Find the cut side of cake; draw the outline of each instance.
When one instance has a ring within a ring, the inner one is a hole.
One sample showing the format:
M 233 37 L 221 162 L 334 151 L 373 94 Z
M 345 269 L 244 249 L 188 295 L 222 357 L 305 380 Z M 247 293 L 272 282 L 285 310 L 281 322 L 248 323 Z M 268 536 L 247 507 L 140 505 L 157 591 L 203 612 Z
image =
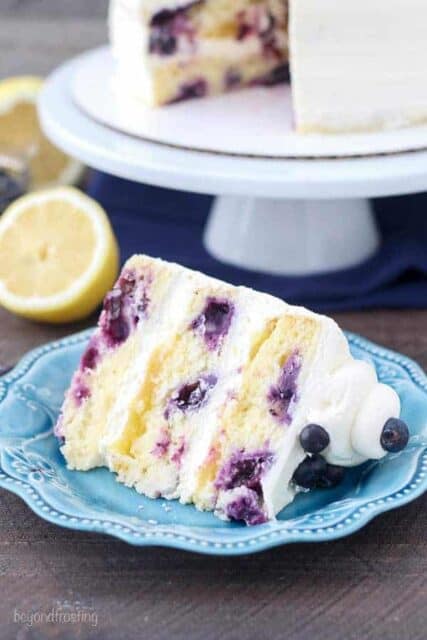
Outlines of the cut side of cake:
M 268 85 L 288 80 L 290 63 L 296 130 L 301 133 L 343 133 L 397 128 L 427 122 L 427 73 L 424 62 L 427 52 L 427 9 L 423 0 L 373 0 L 367 3 L 351 0 L 191 0 L 110 0 L 110 30 L 112 49 L 117 68 L 117 85 L 121 94 L 137 96 L 150 105 L 155 106 L 218 94 L 241 87 L 261 84 Z
M 214 511 L 220 518 L 256 525 L 272 519 L 302 490 L 334 486 L 343 478 L 343 469 L 403 448 L 408 442 L 408 429 L 399 419 L 400 401 L 393 389 L 379 383 L 372 365 L 352 359 L 345 336 L 331 319 L 286 304 L 268 295 L 233 286 L 179 266 L 143 256 L 136 256 L 126 264 L 115 288 L 107 295 L 98 327 L 92 337 L 67 393 L 56 431 L 69 468 L 84 470 L 104 465 L 117 474 L 119 481 L 152 498 L 162 497 L 195 504 L 198 509 Z
M 138 95 L 151 105 L 158 105 L 217 94 L 234 88 L 258 83 L 273 84 L 287 77 L 287 5 L 281 0 L 208 0 L 147 1 L 143 0 L 113 0 L 110 10 L 110 30 L 114 54 L 117 60 L 120 84 L 124 90 Z

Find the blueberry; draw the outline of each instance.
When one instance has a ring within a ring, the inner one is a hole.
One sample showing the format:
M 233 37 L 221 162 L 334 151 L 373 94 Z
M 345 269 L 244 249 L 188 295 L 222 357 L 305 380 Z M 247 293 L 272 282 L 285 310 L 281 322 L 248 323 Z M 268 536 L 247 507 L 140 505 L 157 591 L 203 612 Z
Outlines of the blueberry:
M 119 319 L 121 314 L 122 308 L 122 293 L 120 289 L 116 288 L 109 293 L 107 295 L 104 302 L 104 308 L 108 315 L 111 320 L 115 320 Z
M 174 54 L 177 48 L 177 38 L 173 34 L 168 27 L 159 27 L 153 29 L 150 35 L 149 49 L 150 53 L 154 53 L 165 56 Z
M 109 342 L 111 346 L 115 346 L 125 341 L 130 333 L 130 328 L 123 314 L 124 296 L 122 292 L 119 288 L 114 288 L 106 297 L 104 303 L 103 329 L 103 333 Z
M 255 491 L 247 490 L 240 495 L 237 499 L 232 501 L 227 507 L 226 514 L 232 521 L 242 521 L 251 526 L 265 523 L 267 519 L 266 515 L 260 504 L 259 496 Z
M 229 317 L 233 307 L 226 301 L 224 302 L 211 300 L 204 311 L 205 321 L 205 331 L 210 334 L 223 333 L 228 329 L 229 323 Z
M 144 276 L 140 276 L 138 281 L 134 271 L 126 271 L 120 278 L 114 289 L 107 295 L 104 301 L 104 309 L 101 319 L 101 324 L 102 334 L 108 347 L 113 348 L 123 343 L 138 324 L 141 319 L 146 316 L 150 301 L 144 281 Z
M 282 83 L 289 82 L 290 78 L 289 68 L 288 65 L 281 65 L 269 72 L 252 83 L 256 85 L 269 86 L 274 86 Z
M 236 39 L 239 41 L 243 40 L 248 37 L 252 35 L 253 31 L 254 31 L 252 26 L 243 22 L 238 26 L 238 29 Z
M 238 86 L 242 83 L 242 78 L 241 74 L 237 71 L 233 69 L 229 69 L 226 73 L 224 77 L 224 84 L 226 89 L 231 89 Z
M 396 453 L 405 449 L 409 441 L 409 435 L 410 437 L 408 426 L 402 420 L 395 418 L 390 418 L 384 426 L 381 436 L 381 445 L 385 451 L 392 453 Z
M 208 82 L 202 78 L 193 82 L 185 83 L 180 87 L 177 95 L 171 101 L 171 103 L 175 103 L 195 98 L 201 98 L 208 94 Z
M 300 442 L 302 447 L 307 453 L 316 454 L 320 453 L 327 448 L 330 442 L 330 438 L 329 435 L 325 429 L 319 425 L 315 424 L 308 424 L 302 431 L 300 435 Z
M 86 400 L 91 396 L 91 392 L 88 386 L 79 380 L 74 384 L 73 394 L 75 402 L 79 407 Z
M 206 394 L 207 388 L 199 381 L 196 382 L 191 384 L 184 385 L 179 392 L 176 398 L 176 405 L 180 408 L 185 409 L 190 407 L 194 408 L 200 406 Z
M 306 457 L 304 461 L 299 465 L 294 474 L 293 479 L 294 483 L 298 486 L 305 489 L 315 489 L 318 483 L 324 475 L 327 467 L 325 460 L 319 455 L 310 456 Z
M 170 415 L 174 408 L 178 408 L 181 412 L 189 411 L 197 409 L 203 405 L 207 398 L 208 393 L 214 388 L 217 382 L 217 378 L 213 375 L 207 375 L 200 379 L 190 383 L 187 383 L 180 387 L 172 397 L 169 402 L 165 412 L 166 419 L 169 419 Z
M 96 369 L 100 359 L 101 355 L 98 348 L 98 340 L 96 336 L 93 336 L 90 341 L 85 352 L 82 357 L 80 365 L 81 370 L 92 370 Z
M 206 305 L 203 311 L 190 325 L 192 329 L 201 332 L 209 349 L 215 349 L 219 347 L 224 337 L 228 334 L 234 314 L 234 307 L 232 303 L 226 299 L 208 298 Z
M 174 32 L 174 22 L 179 12 L 166 9 L 167 10 L 162 10 L 153 16 L 151 23 L 151 30 L 149 44 L 149 49 L 150 53 L 155 53 L 161 55 L 172 55 L 177 50 L 177 39 Z
M 276 385 L 272 386 L 268 394 L 268 399 L 270 403 L 270 414 L 279 420 L 281 423 L 290 424 L 292 417 L 292 409 L 298 397 L 298 387 L 297 383 L 302 365 L 302 359 L 296 350 L 288 359 L 285 363 L 281 372 L 280 377 Z
M 176 17 L 181 11 L 179 8 L 175 10 L 165 9 L 159 11 L 152 17 L 150 25 L 156 27 L 160 27 L 166 25 L 171 24 Z
M 236 451 L 222 468 L 219 473 L 215 482 L 216 489 L 232 489 L 243 486 L 259 494 L 262 493 L 261 481 L 265 473 L 272 466 L 274 459 L 273 454 L 267 450 L 254 452 Z
M 326 468 L 324 472 L 318 481 L 317 486 L 320 488 L 333 488 L 339 485 L 343 480 L 345 476 L 345 469 L 339 466 L 327 464 Z

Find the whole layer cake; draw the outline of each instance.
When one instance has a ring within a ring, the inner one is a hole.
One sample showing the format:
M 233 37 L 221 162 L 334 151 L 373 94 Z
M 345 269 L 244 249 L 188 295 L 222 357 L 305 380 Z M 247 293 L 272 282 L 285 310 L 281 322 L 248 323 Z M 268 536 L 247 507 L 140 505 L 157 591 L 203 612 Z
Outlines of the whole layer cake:
M 427 121 L 427 6 L 424 0 L 339 0 L 148 0 L 111 0 L 110 27 L 113 52 L 117 62 L 119 85 L 122 93 L 136 95 L 152 106 L 216 94 L 243 86 L 277 83 L 287 78 L 290 64 L 296 127 L 299 132 L 343 132 L 395 128 Z
M 399 419 L 400 401 L 393 389 L 380 383 L 371 364 L 353 359 L 345 337 L 333 320 L 287 304 L 268 295 L 233 286 L 179 266 L 144 256 L 135 256 L 125 266 L 115 287 L 106 297 L 99 324 L 90 341 L 68 391 L 56 430 L 69 468 L 85 470 L 104 465 L 117 474 L 118 480 L 150 497 L 177 498 L 200 509 L 215 511 L 221 518 L 242 521 L 253 526 L 271 519 L 302 490 L 334 486 L 343 478 L 345 468 L 401 450 L 408 442 L 408 429 Z

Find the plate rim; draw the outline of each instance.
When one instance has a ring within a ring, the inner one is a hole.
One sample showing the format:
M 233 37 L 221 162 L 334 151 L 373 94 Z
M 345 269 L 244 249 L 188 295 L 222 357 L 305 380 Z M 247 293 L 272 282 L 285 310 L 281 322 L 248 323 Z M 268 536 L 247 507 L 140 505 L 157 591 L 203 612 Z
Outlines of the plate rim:
M 206 536 L 171 530 L 177 528 L 177 524 L 155 526 L 142 523 L 136 527 L 130 523 L 127 527 L 109 518 L 72 516 L 52 508 L 31 483 L 10 476 L 0 467 L 0 487 L 18 495 L 34 513 L 48 522 L 68 529 L 105 534 L 136 546 L 155 546 L 172 548 L 204 554 L 230 556 L 257 553 L 283 544 L 332 541 L 352 534 L 361 529 L 377 516 L 413 501 L 427 491 L 427 446 L 420 448 L 416 456 L 416 465 L 410 481 L 403 487 L 389 495 L 372 500 L 355 508 L 352 512 L 333 524 L 304 529 L 278 528 L 277 523 L 262 524 L 262 529 L 252 528 L 253 535 L 243 540 L 221 542 L 208 540 Z M 57 350 L 65 349 L 87 341 L 94 329 L 86 330 L 43 345 L 28 352 L 11 371 L 0 377 L 0 408 L 8 393 L 10 386 L 20 380 L 44 356 Z M 376 356 L 403 367 L 413 383 L 427 395 L 427 377 L 423 370 L 414 360 L 397 352 L 381 346 L 352 332 L 346 332 L 349 343 L 371 355 Z M 51 428 L 41 435 L 48 436 L 53 432 Z

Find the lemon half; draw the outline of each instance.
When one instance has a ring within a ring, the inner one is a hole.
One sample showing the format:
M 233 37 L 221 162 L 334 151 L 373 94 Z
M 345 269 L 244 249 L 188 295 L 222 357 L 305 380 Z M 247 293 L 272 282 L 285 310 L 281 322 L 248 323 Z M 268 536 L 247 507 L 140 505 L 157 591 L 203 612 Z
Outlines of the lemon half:
M 58 187 L 24 196 L 10 205 L 0 219 L 0 304 L 10 311 L 27 318 L 54 323 L 63 323 L 78 320 L 87 316 L 95 310 L 114 283 L 118 273 L 119 255 L 117 243 L 106 213 L 96 202 L 73 187 Z
M 43 84 L 42 78 L 29 76 L 24 76 L 4 80 L 0 82 L 0 153 L 10 153 L 19 155 L 28 161 L 31 181 L 30 188 L 35 189 L 56 185 L 65 185 L 76 184 L 82 175 L 83 167 L 79 162 L 69 157 L 50 143 L 41 130 L 37 110 L 37 101 L 40 90 Z

